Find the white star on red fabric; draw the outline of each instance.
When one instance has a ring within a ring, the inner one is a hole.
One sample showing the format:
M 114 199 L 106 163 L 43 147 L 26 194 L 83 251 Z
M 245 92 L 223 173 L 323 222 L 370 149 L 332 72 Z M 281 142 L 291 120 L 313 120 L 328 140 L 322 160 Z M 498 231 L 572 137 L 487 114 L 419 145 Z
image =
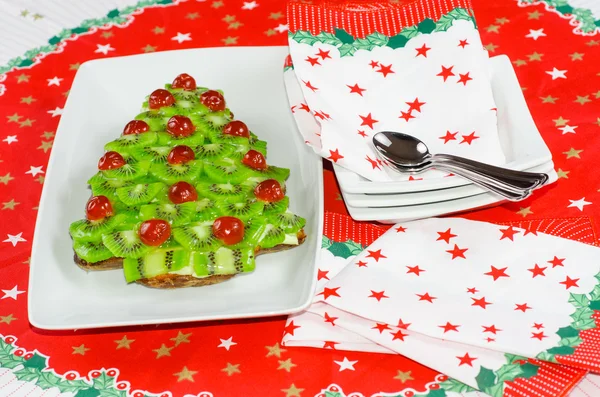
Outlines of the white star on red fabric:
M 18 142 L 17 136 L 15 135 L 13 136 L 7 136 L 4 140 L 3 138 L 3 142 L 7 142 L 10 146 L 11 143 Z
M 115 49 L 110 46 L 112 45 L 108 44 L 104 45 L 97 44 L 97 49 L 93 52 L 96 53 L 101 53 L 105 55 L 106 55 L 111 51 L 115 51 Z
M 585 196 L 584 198 L 577 200 L 570 200 L 569 199 L 570 203 L 567 208 L 573 207 L 577 208 L 581 211 L 583 211 L 583 208 L 587 205 L 593 204 L 590 202 L 585 201 Z
M 560 78 L 563 79 L 567 79 L 566 74 L 569 71 L 565 70 L 560 70 L 555 67 L 554 67 L 552 71 L 547 71 L 546 74 L 550 74 L 548 75 L 552 76 L 552 80 L 555 80 Z
M 30 174 L 35 177 L 38 174 L 42 174 L 45 172 L 42 170 L 43 166 L 36 167 L 30 166 L 30 170 L 24 173 L 26 174 Z
M 48 86 L 53 86 L 51 85 L 60 86 L 61 82 L 64 79 L 62 78 L 54 77 L 51 79 L 47 79 L 48 83 Z
M 561 130 L 563 135 L 569 133 L 576 134 L 575 128 L 576 129 L 579 127 L 577 126 L 572 126 L 566 125 L 563 127 L 557 129 Z
M 18 295 L 25 293 L 25 291 L 22 291 L 18 290 L 18 286 L 15 285 L 12 289 L 8 290 L 3 290 L 1 291 L 5 294 L 4 295 L 0 300 L 3 299 L 10 298 L 14 300 L 17 300 Z
M 534 39 L 535 40 L 536 40 L 541 37 L 548 36 L 544 33 L 544 29 L 543 28 L 541 29 L 535 30 L 529 29 L 530 33 L 525 36 L 525 37 Z
M 19 242 L 24 242 L 28 241 L 21 237 L 23 233 L 21 232 L 15 235 L 7 234 L 7 239 L 5 240 L 3 240 L 3 242 L 10 243 L 15 247 Z
M 355 371 L 354 365 L 358 363 L 358 360 L 354 361 L 350 361 L 345 356 L 342 361 L 333 361 L 340 366 L 339 371 L 341 372 L 345 370 L 350 370 Z
M 54 117 L 59 116 L 63 114 L 63 109 L 58 107 L 57 106 L 54 110 L 50 110 L 46 112 L 52 115 L 52 117 Z
M 252 2 L 244 2 L 242 7 L 240 7 L 244 10 L 252 10 L 260 5 L 255 1 L 250 1 Z
M 232 341 L 232 338 L 234 337 L 231 337 L 227 339 L 221 339 L 219 338 L 221 342 L 217 347 L 222 347 L 226 349 L 228 352 L 232 345 L 237 345 L 237 343 Z
M 280 33 L 281 33 L 285 32 L 289 30 L 289 28 L 287 24 L 280 24 L 275 28 L 273 29 Z
M 172 41 L 176 41 L 180 44 L 186 41 L 191 41 L 191 33 L 182 33 L 178 32 L 177 35 L 171 38 Z

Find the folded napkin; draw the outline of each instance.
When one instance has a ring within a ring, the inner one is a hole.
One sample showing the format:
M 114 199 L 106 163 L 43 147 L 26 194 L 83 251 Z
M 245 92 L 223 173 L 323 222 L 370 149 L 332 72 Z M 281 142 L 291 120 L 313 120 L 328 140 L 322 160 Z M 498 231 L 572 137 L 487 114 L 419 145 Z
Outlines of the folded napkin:
M 407 178 L 392 171 L 378 159 L 370 138 L 378 131 L 391 130 L 414 135 L 425 142 L 432 153 L 450 153 L 497 165 L 506 163 L 498 136 L 496 110 L 488 68 L 488 55 L 481 42 L 468 0 L 422 0 L 396 3 L 375 1 L 357 2 L 327 1 L 311 4 L 298 0 L 288 4 L 288 13 L 290 58 L 286 63 L 286 69 L 295 71 L 294 81 L 287 81 L 288 90 L 294 91 L 291 107 L 294 112 L 313 116 L 319 124 L 304 139 L 321 156 L 370 180 L 377 181 L 402 180 Z M 445 173 L 430 170 L 424 177 L 445 177 Z
M 544 367 L 554 375 L 548 375 L 554 384 L 574 382 L 588 370 L 598 372 L 600 368 L 600 264 L 597 260 L 600 250 L 595 246 L 519 228 L 454 218 L 439 219 L 435 218 L 395 226 L 355 257 L 346 262 L 325 250 L 319 269 L 319 283 L 315 301 L 308 311 L 290 318 L 283 341 L 288 346 L 307 346 L 401 354 L 492 396 L 501 396 L 509 380 L 534 377 Z

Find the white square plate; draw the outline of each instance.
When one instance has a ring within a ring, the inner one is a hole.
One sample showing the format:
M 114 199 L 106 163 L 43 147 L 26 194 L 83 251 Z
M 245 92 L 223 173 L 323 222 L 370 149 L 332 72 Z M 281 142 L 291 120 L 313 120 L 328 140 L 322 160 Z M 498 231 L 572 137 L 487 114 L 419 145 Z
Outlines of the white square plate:
M 314 294 L 316 267 L 322 232 L 323 202 L 322 161 L 302 141 L 288 107 L 282 75 L 281 61 L 287 53 L 287 47 L 239 47 L 183 50 L 90 61 L 82 65 L 77 74 L 61 119 L 46 175 L 34 237 L 29 288 L 29 320 L 33 326 L 45 329 L 75 329 L 270 316 L 299 312 L 309 305 Z M 302 246 L 283 252 L 258 256 L 255 272 L 238 276 L 224 283 L 203 287 L 172 290 L 156 290 L 137 285 L 127 285 L 121 270 L 87 273 L 75 265 L 68 228 L 70 223 L 83 217 L 85 204 L 91 194 L 86 182 L 96 171 L 97 161 L 103 153 L 103 145 L 118 136 L 124 125 L 138 113 L 145 96 L 183 72 L 193 75 L 200 86 L 224 90 L 227 103 L 238 119 L 245 121 L 253 132 L 268 143 L 268 163 L 292 169 L 286 185 L 291 210 L 307 219 L 306 231 L 308 238 Z

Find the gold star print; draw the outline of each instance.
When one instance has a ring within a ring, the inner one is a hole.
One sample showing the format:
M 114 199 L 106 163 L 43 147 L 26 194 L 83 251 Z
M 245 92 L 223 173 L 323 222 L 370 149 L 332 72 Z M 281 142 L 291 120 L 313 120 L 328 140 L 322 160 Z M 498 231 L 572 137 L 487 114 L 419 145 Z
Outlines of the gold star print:
M 566 152 L 562 152 L 567 156 L 567 159 L 573 158 L 574 157 L 580 159 L 580 153 L 584 152 L 582 151 L 584 150 L 577 150 L 573 148 Z
M 122 339 L 113 341 L 118 344 L 116 348 L 117 350 L 122 348 L 129 349 L 130 349 L 130 345 L 136 340 L 130 339 L 129 340 L 125 334 Z
M 273 19 L 276 20 L 284 17 L 283 13 L 279 12 L 275 13 L 270 13 L 269 19 Z
M 411 372 L 413 371 L 408 371 L 404 372 L 399 370 L 397 371 L 397 375 L 393 378 L 399 380 L 404 384 L 406 381 L 413 380 L 415 379 L 411 376 Z
M 177 336 L 173 338 L 169 339 L 175 343 L 175 347 L 179 346 L 182 343 L 190 343 L 190 340 L 188 339 L 192 334 L 193 333 L 184 334 L 180 331 L 179 331 Z
M 517 211 L 517 214 L 521 215 L 524 217 L 533 213 L 533 211 L 531 211 L 531 207 L 525 207 L 527 208 L 522 207 L 521 206 L 519 211 Z
M 224 5 L 223 1 L 217 0 L 219 1 L 213 1 L 211 5 L 212 8 L 219 8 L 224 6 Z
M 528 18 L 529 20 L 534 19 L 539 20 L 539 19 L 543 14 L 536 10 L 536 11 L 528 13 Z
M 575 52 L 575 53 L 568 55 L 570 56 L 572 61 L 583 61 L 583 58 L 585 54 L 581 53 L 579 53 Z
M 520 87 L 523 92 L 527 90 L 529 88 L 525 87 Z
M 229 36 L 220 40 L 226 45 L 233 45 L 237 44 L 238 37 L 233 37 Z
M 16 208 L 14 207 L 20 204 L 20 203 L 14 201 L 14 199 L 12 199 L 8 202 L 4 202 L 3 205 L 2 210 L 6 210 L 8 209 L 13 210 Z
M 589 46 L 591 46 L 589 47 L 596 46 L 600 45 L 600 41 L 592 40 L 589 41 L 585 44 Z
M 7 175 L 1 176 L 0 177 L 0 183 L 2 183 L 6 185 L 12 180 L 16 179 L 15 178 L 10 176 L 10 173 L 5 174 Z
M 100 35 L 104 38 L 107 39 L 113 37 L 113 32 L 111 31 L 105 31 Z
M 497 23 L 501 25 L 503 25 L 509 22 L 510 22 L 510 20 L 504 17 L 502 18 L 498 18 L 496 19 L 496 23 Z
M 297 388 L 293 383 L 288 389 L 281 389 L 282 392 L 286 393 L 286 397 L 301 397 L 301 392 L 303 392 L 305 390 L 301 388 Z
M 53 142 L 51 141 L 41 141 L 41 145 L 36 149 L 43 150 L 45 154 L 46 153 L 52 148 L 53 144 Z
M 156 48 L 158 47 L 152 46 L 148 44 L 144 47 L 141 49 L 146 53 L 147 53 L 156 51 Z
M 45 180 L 45 177 L 43 176 L 38 176 L 38 178 L 36 180 L 38 183 L 43 184 Z
M 19 128 L 27 127 L 31 127 L 33 123 L 36 121 L 28 118 L 27 119 L 21 122 Z
M 90 348 L 86 348 L 84 344 L 81 344 L 81 345 L 77 347 L 73 346 L 72 348 L 73 350 L 72 354 L 78 354 L 83 356 L 85 355 L 87 351 L 91 350 Z
M 177 381 L 180 382 L 184 380 L 188 380 L 189 381 L 194 382 L 194 375 L 198 373 L 198 371 L 190 371 L 185 365 L 182 370 L 178 373 L 174 373 L 173 375 L 178 377 Z
M 592 95 L 596 96 L 595 97 L 595 99 L 600 99 L 600 90 L 598 91 Z
M 152 350 L 153 351 L 157 353 L 156 359 L 158 359 L 164 356 L 171 356 L 170 351 L 174 348 L 172 347 L 168 347 L 164 344 L 162 344 L 160 348 Z
M 492 43 L 488 44 L 483 47 L 488 51 L 491 52 L 495 52 L 496 50 L 499 46 Z
M 62 95 L 66 97 L 68 97 L 68 96 L 70 92 L 70 90 L 68 90 L 64 92 L 63 93 Z
M 542 99 L 542 103 L 548 103 L 555 104 L 558 99 L 559 98 L 555 98 L 550 95 L 546 97 L 539 97 Z
M 491 25 L 487 27 L 486 30 L 489 34 L 491 32 L 494 33 L 499 33 L 499 30 L 500 26 L 498 25 Z
M 165 32 L 165 28 L 163 27 L 155 26 L 152 31 L 153 31 L 154 34 L 164 34 Z
M 277 33 L 274 29 L 270 29 L 264 32 L 267 36 L 272 36 L 277 34 Z
M 235 22 L 236 18 L 234 15 L 226 15 L 222 20 L 227 23 Z
M 561 178 L 568 179 L 568 174 L 571 172 L 569 171 L 563 171 L 562 169 L 558 169 L 557 172 L 558 178 Z
M 17 318 L 13 317 L 13 314 L 9 314 L 8 316 L 0 316 L 0 323 L 5 323 L 9 325 L 12 323 L 10 322 L 17 320 Z
M 228 25 L 228 29 L 237 29 L 242 26 L 244 24 L 238 21 L 234 21 Z
M 564 119 L 562 116 L 557 119 L 553 120 L 555 122 L 555 126 L 558 127 L 562 127 L 566 125 L 567 125 L 570 120 Z
M 17 83 L 27 82 L 28 84 L 30 76 L 25 74 L 19 74 L 21 75 L 17 76 Z
M 45 138 L 45 139 L 49 139 L 54 137 L 54 132 L 44 132 L 41 136 Z
M 587 103 L 591 102 L 589 95 L 585 95 L 587 96 L 577 96 L 577 99 L 573 102 L 576 102 L 582 105 L 584 105 Z
M 42 15 L 38 13 L 37 13 L 33 15 L 33 19 L 36 20 L 43 19 L 43 15 Z
M 530 62 L 535 61 L 542 61 L 542 56 L 543 58 L 544 54 L 540 54 L 540 53 L 535 52 L 529 55 L 528 54 L 529 60 Z
M 291 358 L 286 359 L 288 360 L 278 360 L 279 366 L 277 369 L 280 370 L 285 370 L 289 373 L 293 367 L 296 367 L 297 365 L 293 363 Z
M 241 373 L 240 369 L 239 368 L 240 364 L 235 364 L 235 365 L 228 363 L 227 362 L 227 366 L 225 368 L 221 369 L 222 372 L 226 372 L 228 376 L 232 376 L 235 373 Z
M 36 101 L 35 97 L 34 99 L 31 95 L 27 97 L 23 97 L 20 99 L 20 103 L 24 103 L 30 105 L 31 103 Z
M 271 346 L 265 346 L 265 347 L 268 351 L 266 357 L 275 356 L 279 358 L 281 357 L 281 353 L 286 351 L 286 349 L 281 348 L 278 342 L 275 345 Z
M 76 63 L 74 64 L 70 64 L 69 66 L 69 70 L 78 70 L 80 66 L 80 63 Z
M 24 264 L 30 264 L 30 256 L 27 260 L 22 262 Z
M 521 59 L 518 59 L 512 62 L 518 67 L 522 66 L 527 65 L 527 62 L 526 61 Z
M 29 15 L 29 11 L 27 10 L 23 10 L 20 12 L 20 16 L 25 17 L 28 15 Z
M 343 198 L 341 194 L 339 193 L 338 193 L 335 199 L 337 201 L 343 201 Z
M 186 15 L 186 19 L 194 20 L 200 17 L 199 13 L 195 12 L 193 13 L 189 13 Z
M 13 122 L 18 123 L 20 122 L 20 118 L 23 117 L 16 113 L 11 116 L 7 116 L 8 120 L 8 122 Z
M 599 127 L 600 125 L 600 118 L 597 118 L 597 122 L 596 122 Z

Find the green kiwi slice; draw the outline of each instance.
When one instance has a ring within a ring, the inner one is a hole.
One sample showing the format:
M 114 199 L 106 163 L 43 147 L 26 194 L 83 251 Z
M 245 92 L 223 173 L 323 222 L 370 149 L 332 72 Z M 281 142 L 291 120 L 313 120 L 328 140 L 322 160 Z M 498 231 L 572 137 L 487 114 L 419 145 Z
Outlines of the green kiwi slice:
M 135 258 L 126 258 L 123 264 L 126 281 L 130 283 L 141 279 L 154 277 L 174 271 L 180 270 L 189 264 L 189 260 L 190 254 L 182 249 L 157 249 L 141 257 Z
M 255 150 L 261 153 L 266 157 L 267 153 L 265 148 L 261 148 L 256 146 L 251 145 L 247 142 L 243 143 L 237 143 L 233 146 L 235 146 L 235 150 L 229 156 L 232 158 L 242 159 L 249 150 Z
M 100 241 L 83 242 L 75 241 L 73 246 L 74 250 L 79 257 L 80 258 L 90 263 L 94 263 L 109 259 L 113 257 L 113 253 Z
M 196 158 L 206 160 L 213 160 L 221 158 L 227 157 L 233 152 L 235 147 L 231 145 L 227 144 L 219 143 L 214 144 L 208 144 L 200 145 L 193 147 L 195 154 Z
M 147 175 L 150 168 L 150 161 L 145 161 L 133 162 L 135 161 L 128 162 L 123 166 L 119 168 L 104 171 L 100 171 L 105 179 L 115 179 L 123 181 L 129 181 L 143 177 Z
M 166 189 L 166 184 L 160 183 L 142 184 L 138 184 L 120 188 L 119 187 L 116 191 L 119 198 L 124 204 L 132 206 L 149 203 L 157 194 Z
M 104 147 L 106 151 L 116 151 L 120 153 L 129 153 L 134 150 L 148 146 L 150 146 L 156 142 L 158 138 L 156 132 L 146 132 L 137 134 L 123 135 L 116 139 L 111 142 L 107 143 Z
M 116 257 L 127 258 L 138 258 L 146 254 L 150 249 L 150 247 L 142 243 L 136 231 L 132 230 L 124 230 L 102 235 L 102 240 L 104 244 Z
M 92 221 L 85 219 L 81 219 L 70 224 L 69 231 L 75 242 L 88 242 L 97 241 L 105 234 L 114 230 L 119 223 L 126 219 L 125 215 L 119 214 L 96 221 Z
M 278 245 L 282 244 L 285 239 L 285 234 L 284 230 L 279 227 L 272 224 L 267 224 L 264 230 L 263 234 L 260 238 L 260 242 L 259 243 L 261 248 L 266 249 L 274 247 Z
M 154 163 L 150 168 L 150 173 L 158 179 L 166 183 L 171 184 L 184 180 L 190 183 L 196 182 L 199 178 L 202 172 L 203 163 L 199 161 L 191 161 L 182 164 Z
M 253 218 L 246 222 L 244 226 L 244 236 L 241 242 L 229 248 L 249 247 L 252 246 L 257 246 L 261 238 L 265 231 L 268 222 L 260 216 L 260 218 L 256 217 L 258 218 Z
M 173 228 L 172 233 L 175 240 L 188 250 L 205 252 L 208 251 L 213 251 L 222 245 L 222 242 L 213 235 L 212 230 L 213 221 L 207 221 L 205 222 L 199 222 L 180 227 Z
M 172 147 L 164 146 L 150 146 L 136 149 L 131 152 L 131 155 L 138 161 L 142 160 L 146 160 L 158 163 L 162 163 L 166 162 L 168 156 L 172 149 Z
M 200 200 L 195 202 L 196 205 L 192 217 L 192 222 L 201 221 L 206 221 L 214 219 L 218 216 L 218 211 L 213 200 L 206 198 Z
M 251 218 L 261 214 L 264 207 L 264 203 L 256 200 L 248 201 L 238 201 L 234 202 L 226 201 L 217 201 L 216 206 L 220 211 L 220 215 L 225 216 L 232 216 L 240 219 L 245 222 Z
M 272 223 L 280 228 L 287 234 L 296 233 L 304 227 L 306 223 L 305 219 L 288 211 L 282 213 L 271 216 L 269 219 Z
M 167 221 L 173 226 L 177 226 L 189 223 L 194 213 L 196 206 L 195 202 L 187 202 L 189 203 L 177 204 L 150 204 L 141 206 L 140 211 L 140 220 L 159 219 Z
M 147 123 L 150 127 L 150 131 L 154 132 L 159 131 L 165 131 L 167 123 L 170 117 L 161 111 L 151 110 L 145 112 L 141 113 L 134 118 L 137 120 L 141 120 Z
M 202 182 L 196 186 L 196 189 L 199 194 L 210 199 L 217 201 L 222 201 L 226 199 L 232 201 L 239 201 L 244 199 L 251 194 L 250 188 L 244 185 L 228 183 L 219 184 Z
M 225 158 L 210 162 L 205 161 L 204 170 L 205 173 L 211 181 L 218 183 L 231 183 L 236 184 L 244 181 L 251 171 L 250 169 L 231 159 Z
M 253 271 L 255 267 L 254 251 L 250 248 L 243 248 L 233 249 L 222 247 L 213 252 L 193 252 L 190 261 L 194 269 L 194 273 L 199 276 L 207 276 L 245 273 Z
M 278 214 L 285 212 L 288 208 L 289 204 L 289 197 L 285 196 L 283 199 L 277 202 L 265 203 L 265 205 L 263 211 L 263 215 L 266 216 L 270 216 Z
M 116 179 L 107 179 L 103 176 L 102 172 L 97 172 L 93 177 L 89 179 L 87 183 L 91 186 L 93 196 L 97 196 L 102 195 L 108 197 L 112 201 L 116 201 L 118 198 L 116 191 L 118 189 L 132 184 L 132 182 Z
M 290 174 L 290 169 L 273 166 L 268 166 L 266 170 L 257 170 L 246 167 L 251 173 L 252 177 L 262 177 L 268 179 L 274 179 L 278 181 L 282 182 L 287 180 Z
M 158 144 L 164 146 L 171 146 L 184 145 L 192 147 L 203 144 L 205 140 L 203 133 L 199 131 L 195 131 L 192 135 L 184 137 L 179 137 L 175 136 L 168 132 L 158 132 Z

